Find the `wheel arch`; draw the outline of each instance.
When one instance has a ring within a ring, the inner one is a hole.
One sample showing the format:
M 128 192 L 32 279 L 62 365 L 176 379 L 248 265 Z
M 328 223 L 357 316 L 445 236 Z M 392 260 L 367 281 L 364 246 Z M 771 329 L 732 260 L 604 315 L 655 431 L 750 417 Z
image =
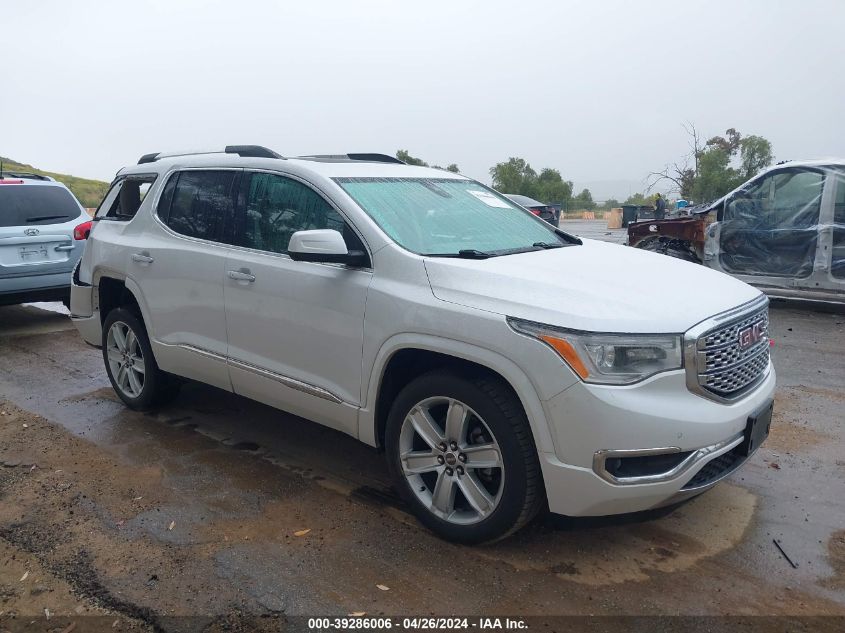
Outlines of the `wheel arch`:
M 537 449 L 542 452 L 554 452 L 552 439 L 541 402 L 533 385 L 525 373 L 512 361 L 493 351 L 462 342 L 428 335 L 403 334 L 395 336 L 384 343 L 376 357 L 368 387 L 365 407 L 361 409 L 359 417 L 359 440 L 374 446 L 383 447 L 385 422 L 391 403 L 404 385 L 417 376 L 436 368 L 459 368 L 473 372 L 486 373 L 503 381 L 517 396 L 526 414 Z
M 94 285 L 97 290 L 97 305 L 101 324 L 103 324 L 109 312 L 116 307 L 127 306 L 143 321 L 148 330 L 151 340 L 150 323 L 147 307 L 139 287 L 131 278 L 112 273 L 108 271 L 102 271 L 95 275 Z

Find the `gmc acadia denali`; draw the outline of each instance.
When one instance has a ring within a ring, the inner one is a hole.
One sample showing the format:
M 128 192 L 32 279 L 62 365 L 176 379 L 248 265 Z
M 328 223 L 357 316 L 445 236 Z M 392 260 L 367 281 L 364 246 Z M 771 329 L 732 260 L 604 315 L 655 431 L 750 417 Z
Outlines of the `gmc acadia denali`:
M 423 523 L 443 538 L 468 543 L 491 541 L 515 532 L 544 508 L 570 517 L 627 513 L 676 503 L 707 490 L 747 460 L 768 434 L 776 377 L 769 358 L 767 299 L 751 286 L 718 272 L 653 253 L 577 238 L 548 224 L 490 188 L 456 173 L 408 165 L 379 153 L 284 158 L 261 146 L 230 146 L 220 152 L 148 155 L 119 173 L 99 209 L 83 256 L 73 275 L 71 315 L 84 340 L 101 347 L 107 372 L 116 393 L 133 410 L 164 404 L 185 378 L 213 385 L 340 430 L 385 451 L 397 488 Z

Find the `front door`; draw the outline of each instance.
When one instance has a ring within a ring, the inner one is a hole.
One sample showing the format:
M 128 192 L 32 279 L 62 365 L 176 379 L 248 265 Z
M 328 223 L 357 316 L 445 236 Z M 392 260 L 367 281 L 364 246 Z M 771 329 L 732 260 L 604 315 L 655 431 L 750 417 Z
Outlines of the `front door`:
M 357 413 L 361 400 L 361 374 L 364 312 L 372 271 L 337 265 L 293 261 L 286 253 L 291 235 L 298 230 L 335 229 L 343 234 L 349 248 L 365 250 L 360 238 L 332 205 L 306 183 L 278 174 L 259 172 L 244 175 L 236 216 L 235 241 L 238 248 L 231 250 L 225 266 L 224 292 L 228 330 L 230 374 L 235 392 L 353 434 L 357 435 Z
M 807 278 L 813 273 L 819 237 L 819 223 L 825 179 L 824 171 L 810 168 L 794 167 L 770 172 L 731 195 L 725 202 L 719 227 L 719 265 L 726 273 L 776 277 Z

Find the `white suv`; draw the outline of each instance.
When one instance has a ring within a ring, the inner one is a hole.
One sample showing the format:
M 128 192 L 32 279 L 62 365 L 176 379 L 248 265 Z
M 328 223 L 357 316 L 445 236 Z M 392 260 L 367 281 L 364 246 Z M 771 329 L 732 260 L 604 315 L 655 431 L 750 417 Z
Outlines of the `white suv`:
M 643 251 L 581 239 L 556 229 L 479 182 L 438 169 L 409 166 L 387 156 L 371 154 L 285 158 L 259 146 L 230 146 L 223 152 L 144 156 L 138 164 L 121 170 L 98 211 L 83 258 L 73 277 L 71 316 L 86 341 L 102 347 L 107 372 L 118 395 L 130 408 L 151 408 L 174 394 L 182 377 L 214 385 L 324 424 L 385 450 L 396 487 L 425 526 L 451 541 L 478 542 L 501 538 L 526 524 L 540 509 L 575 516 L 627 513 L 675 503 L 704 491 L 742 464 L 768 434 L 776 376 L 769 359 L 767 299 L 758 291 L 719 272 Z

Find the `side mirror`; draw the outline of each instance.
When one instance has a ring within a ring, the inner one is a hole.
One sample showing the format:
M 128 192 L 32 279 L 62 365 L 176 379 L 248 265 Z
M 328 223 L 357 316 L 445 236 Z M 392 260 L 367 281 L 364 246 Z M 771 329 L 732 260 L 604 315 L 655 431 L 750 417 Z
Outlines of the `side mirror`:
M 299 231 L 295 232 L 291 237 L 288 248 L 288 254 L 295 261 L 301 261 L 323 263 L 335 263 L 346 264 L 350 266 L 364 266 L 367 261 L 366 254 L 362 251 L 349 251 L 342 236 L 338 231 L 330 229 L 318 229 Z

